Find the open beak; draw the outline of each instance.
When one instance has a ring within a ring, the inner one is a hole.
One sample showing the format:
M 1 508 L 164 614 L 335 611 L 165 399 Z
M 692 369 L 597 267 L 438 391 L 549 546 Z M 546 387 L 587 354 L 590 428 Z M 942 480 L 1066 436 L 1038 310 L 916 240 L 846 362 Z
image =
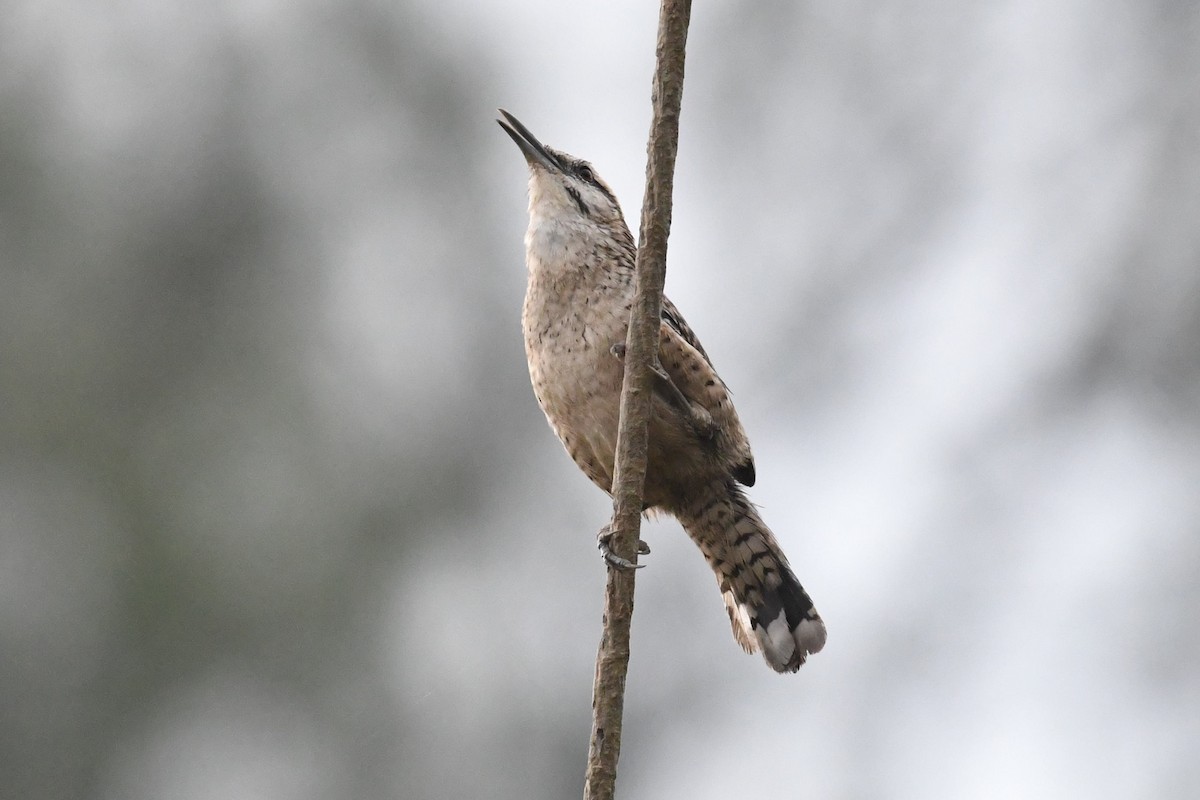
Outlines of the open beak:
M 562 172 L 563 170 L 556 157 L 517 119 L 511 114 L 503 109 L 498 109 L 503 118 L 496 121 L 514 141 L 521 150 L 530 166 L 538 165 L 555 172 Z

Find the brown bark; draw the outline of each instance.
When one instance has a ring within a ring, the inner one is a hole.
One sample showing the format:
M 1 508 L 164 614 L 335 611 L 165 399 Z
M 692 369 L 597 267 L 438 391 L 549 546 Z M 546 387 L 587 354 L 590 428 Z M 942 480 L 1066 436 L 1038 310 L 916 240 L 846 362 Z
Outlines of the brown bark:
M 667 240 L 671 222 L 673 175 L 678 143 L 678 126 L 683 84 L 686 38 L 691 6 L 690 0 L 661 0 L 652 95 L 653 118 L 648 146 L 647 181 L 642 210 L 636 272 L 636 294 L 628 331 L 613 491 L 614 504 L 611 546 L 615 554 L 635 562 L 640 527 L 651 399 L 651 365 L 656 356 L 666 264 Z M 633 610 L 635 571 L 610 567 L 607 579 L 602 637 L 598 651 L 593 696 L 593 720 L 584 793 L 585 800 L 609 800 L 613 797 L 621 737 L 624 693 L 630 650 L 630 628 Z

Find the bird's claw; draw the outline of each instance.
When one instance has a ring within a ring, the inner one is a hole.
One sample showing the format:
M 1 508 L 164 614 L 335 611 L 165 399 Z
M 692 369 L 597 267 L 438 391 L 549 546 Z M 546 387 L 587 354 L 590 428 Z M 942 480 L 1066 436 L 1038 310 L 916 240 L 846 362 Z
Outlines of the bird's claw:
M 598 548 L 605 562 L 612 567 L 625 570 L 642 568 L 646 565 L 632 562 L 614 553 L 611 548 L 611 540 L 614 535 L 610 525 L 605 525 L 597 535 Z M 637 546 L 638 555 L 648 555 L 650 551 L 649 544 L 639 539 Z

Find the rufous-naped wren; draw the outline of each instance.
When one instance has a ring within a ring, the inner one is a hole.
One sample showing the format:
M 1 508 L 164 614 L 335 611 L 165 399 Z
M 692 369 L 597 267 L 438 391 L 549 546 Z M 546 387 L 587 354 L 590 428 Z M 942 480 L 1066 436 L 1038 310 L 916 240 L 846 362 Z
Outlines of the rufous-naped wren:
M 614 194 L 589 163 L 542 144 L 520 121 L 502 109 L 499 123 L 521 150 L 529 167 L 529 223 L 525 238 L 528 283 L 522 318 L 528 366 L 535 395 L 550 424 L 577 465 L 600 489 L 611 492 L 624 368 L 624 344 L 634 296 L 636 247 Z M 673 303 L 663 298 L 644 494 L 645 508 L 675 515 L 715 572 L 737 642 L 748 652 L 759 651 L 776 672 L 794 672 L 826 643 L 826 627 L 774 537 L 742 490 L 755 483 L 755 468 L 747 438 L 726 388 L 701 344 Z

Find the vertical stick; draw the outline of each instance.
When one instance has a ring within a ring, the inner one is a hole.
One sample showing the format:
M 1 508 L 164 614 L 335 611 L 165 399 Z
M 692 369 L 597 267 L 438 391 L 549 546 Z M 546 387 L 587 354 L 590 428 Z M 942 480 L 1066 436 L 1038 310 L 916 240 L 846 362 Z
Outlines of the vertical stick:
M 651 408 L 650 366 L 657 356 L 668 237 L 671 221 L 673 179 L 684 72 L 685 48 L 691 0 L 661 0 L 652 95 L 653 117 L 648 146 L 647 179 L 642 211 L 636 272 L 636 294 L 628 330 L 613 491 L 614 503 L 611 548 L 619 556 L 636 561 L 647 456 L 648 426 Z M 609 800 L 613 798 L 621 738 L 624 691 L 630 651 L 630 632 L 634 594 L 634 571 L 608 567 L 602 637 L 598 651 L 593 696 L 593 720 L 584 793 L 585 800 Z

